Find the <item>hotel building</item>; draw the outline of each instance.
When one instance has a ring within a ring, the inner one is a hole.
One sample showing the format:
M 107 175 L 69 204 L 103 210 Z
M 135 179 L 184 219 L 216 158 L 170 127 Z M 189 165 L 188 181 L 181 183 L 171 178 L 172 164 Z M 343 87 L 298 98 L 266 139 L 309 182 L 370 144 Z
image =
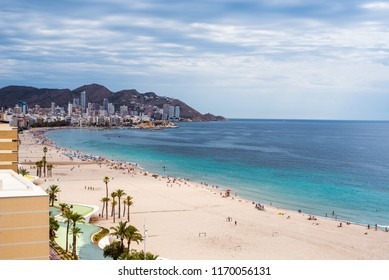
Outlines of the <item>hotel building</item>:
M 49 260 L 49 207 L 48 196 L 42 189 L 23 177 L 16 173 L 18 166 L 18 137 L 17 130 L 4 123 L 0 123 L 0 260 L 26 260 L 30 259 L 41 260 Z

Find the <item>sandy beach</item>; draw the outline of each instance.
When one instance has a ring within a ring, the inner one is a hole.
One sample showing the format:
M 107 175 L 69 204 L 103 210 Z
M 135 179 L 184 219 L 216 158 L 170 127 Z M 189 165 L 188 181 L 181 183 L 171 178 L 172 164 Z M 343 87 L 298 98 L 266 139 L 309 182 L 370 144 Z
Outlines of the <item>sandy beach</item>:
M 254 202 L 234 196 L 224 197 L 224 191 L 218 188 L 180 179 L 157 177 L 138 169 L 136 165 L 102 160 L 92 160 L 83 161 L 76 157 L 71 158 L 65 155 L 69 151 L 52 145 L 41 136 L 34 136 L 30 130 L 20 135 L 19 162 L 32 175 L 36 175 L 35 162 L 43 157 L 43 147 L 48 147 L 47 161 L 54 165 L 52 177 L 39 179 L 39 186 L 45 190 L 51 184 L 57 184 L 61 190 L 59 198 L 60 202 L 81 203 L 103 207 L 100 201 L 105 195 L 105 185 L 102 179 L 106 176 L 110 177 L 109 193 L 121 188 L 132 197 L 134 204 L 131 208 L 131 223 L 143 233 L 144 224 L 148 230 L 147 250 L 164 258 L 174 260 L 234 259 L 241 260 L 258 260 L 262 259 L 275 260 L 295 259 L 300 260 L 311 259 L 315 260 L 324 259 L 332 260 L 343 259 L 389 259 L 389 232 L 363 226 L 342 222 L 342 228 L 339 221 L 322 217 L 309 218 L 310 214 L 283 209 L 279 209 L 275 206 L 264 205 L 264 211 L 256 209 Z M 94 224 L 108 228 L 117 225 L 118 221 L 127 219 L 116 217 L 115 225 L 111 217 L 107 220 L 96 214 L 91 218 Z M 142 243 L 135 248 L 144 249 Z

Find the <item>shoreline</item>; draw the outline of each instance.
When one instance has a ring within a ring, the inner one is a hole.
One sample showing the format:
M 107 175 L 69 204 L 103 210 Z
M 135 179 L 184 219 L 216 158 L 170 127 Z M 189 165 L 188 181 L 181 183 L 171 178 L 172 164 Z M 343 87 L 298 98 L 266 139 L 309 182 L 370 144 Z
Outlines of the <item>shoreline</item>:
M 137 164 L 133 164 L 109 160 L 101 157 L 102 161 L 92 161 L 87 164 L 80 159 L 76 159 L 70 160 L 57 155 L 58 165 L 63 169 L 72 165 L 84 168 L 89 167 L 95 169 L 100 169 L 104 168 L 105 171 L 111 172 L 118 176 L 125 181 L 129 179 L 138 179 L 137 181 L 142 181 L 144 186 L 152 184 L 153 186 L 148 186 L 147 190 L 139 191 L 139 193 L 148 194 L 155 192 L 159 200 L 164 197 L 168 202 L 170 198 L 165 196 L 164 192 L 160 193 L 160 189 L 156 190 L 156 188 L 163 188 L 167 191 L 176 196 L 173 200 L 175 204 L 180 205 L 179 201 L 177 201 L 177 196 L 180 197 L 185 197 L 190 194 L 194 196 L 201 196 L 202 200 L 207 200 L 206 203 L 197 200 L 193 203 L 190 201 L 194 199 L 189 198 L 185 204 L 186 208 L 193 208 L 191 209 L 181 209 L 181 213 L 188 212 L 195 212 L 195 216 L 197 208 L 207 211 L 201 211 L 199 210 L 197 214 L 202 214 L 200 221 L 196 220 L 195 224 L 201 224 L 203 216 L 209 216 L 210 214 L 215 214 L 211 206 L 224 209 L 220 213 L 216 211 L 219 216 L 222 214 L 224 216 L 223 221 L 224 220 L 230 217 L 232 212 L 235 216 L 240 216 L 240 212 L 245 213 L 239 219 L 235 217 L 229 222 L 224 221 L 230 228 L 227 229 L 228 232 L 224 235 L 217 234 L 218 228 L 212 225 L 208 225 L 215 233 L 214 241 L 224 241 L 220 243 L 223 252 L 228 245 L 225 241 L 233 239 L 234 234 L 230 232 L 235 227 L 240 228 L 242 221 L 245 225 L 245 232 L 253 239 L 246 243 L 255 246 L 261 243 L 261 247 L 270 247 L 263 243 L 255 241 L 255 232 L 252 232 L 254 228 L 258 230 L 258 233 L 265 232 L 267 233 L 266 237 L 273 239 L 289 231 L 294 232 L 296 224 L 298 228 L 305 227 L 310 227 L 301 231 L 291 234 L 287 234 L 287 239 L 296 245 L 302 241 L 303 245 L 317 246 L 317 240 L 314 242 L 311 241 L 324 233 L 314 228 L 323 227 L 326 229 L 325 234 L 331 233 L 335 239 L 337 239 L 336 235 L 341 234 L 341 230 L 347 230 L 349 232 L 358 233 L 358 236 L 364 238 L 368 236 L 383 235 L 379 236 L 385 239 L 389 238 L 389 234 L 382 231 L 375 231 L 373 225 L 372 229 L 367 230 L 365 226 L 352 223 L 346 223 L 346 221 L 336 220 L 329 217 L 320 217 L 318 216 L 312 219 L 309 219 L 309 214 L 291 210 L 274 207 L 275 206 L 265 205 L 265 211 L 258 211 L 255 207 L 255 202 L 239 197 L 240 196 L 221 197 L 220 193 L 221 189 L 217 188 L 216 189 L 199 183 L 171 177 L 165 177 L 159 174 L 155 179 L 153 176 L 154 174 L 141 170 Z M 236 245 L 229 249 L 230 257 L 220 253 L 205 255 L 199 254 L 195 259 L 216 259 L 222 256 L 227 259 L 262 259 L 255 250 L 247 250 L 246 246 Z M 160 213 L 155 215 L 162 219 L 174 211 L 180 212 L 180 209 L 172 209 L 160 202 L 155 208 L 162 208 L 152 211 L 136 211 L 141 209 L 134 209 L 134 215 L 145 216 L 151 216 L 151 213 Z M 53 129 L 44 129 L 36 135 L 41 141 L 35 142 L 36 149 L 45 145 L 49 146 L 51 150 L 56 149 L 57 154 L 61 151 L 69 151 L 66 149 L 57 147 L 49 140 L 44 137 L 44 133 Z M 311 253 L 307 254 L 307 259 L 320 259 L 324 257 L 324 259 L 343 259 L 342 254 L 336 253 L 334 257 L 330 250 L 327 256 L 325 253 L 324 256 L 317 255 Z M 295 254 L 290 255 L 289 249 L 288 251 L 270 257 L 270 259 L 305 259 L 305 255 L 301 256 L 300 254 L 294 255 Z M 382 246 L 377 244 L 377 254 L 381 256 L 377 259 L 384 259 L 389 258 L 389 253 L 382 249 L 378 249 Z M 347 256 L 349 254 L 345 254 L 344 257 L 354 259 L 367 258 L 363 255 L 358 255 L 353 257 Z M 98 220 L 96 224 L 101 226 L 110 220 L 100 219 L 96 219 Z M 172 254 L 176 256 L 170 257 L 167 253 L 162 253 L 162 257 L 181 259 L 180 257 L 176 258 L 178 254 Z M 323 245 L 325 247 L 331 245 L 334 241 L 327 240 Z M 91 181 L 86 178 L 80 178 L 79 182 L 84 184 L 86 182 Z M 188 243 L 193 243 L 188 247 L 190 247 L 199 242 L 198 240 L 192 240 Z M 80 203 L 87 203 L 86 200 L 80 197 Z M 273 241 L 269 243 L 274 247 L 279 247 Z M 101 181 L 99 191 L 102 191 L 102 178 L 97 181 Z M 142 220 L 138 226 L 136 227 L 141 231 Z M 71 192 L 66 191 L 66 196 L 71 196 Z M 46 182 L 42 182 L 42 187 L 49 184 Z M 148 248 L 152 251 L 153 246 L 150 247 L 148 239 Z M 96 200 L 93 204 L 97 205 L 100 201 Z M 241 251 L 250 251 L 246 254 L 242 253 Z M 349 251 L 354 245 L 352 246 L 347 246 Z M 56 182 L 62 182 L 63 177 Z M 231 223 L 233 219 L 238 224 Z M 339 223 L 344 223 L 341 229 Z M 168 252 L 165 247 L 162 252 Z M 158 254 L 160 249 L 156 249 L 156 254 Z M 181 219 L 177 215 L 173 215 L 178 219 Z M 270 223 L 262 221 L 263 219 L 269 221 Z M 135 201 L 136 207 L 138 204 L 137 199 Z M 56 167 L 53 171 L 54 175 L 56 172 Z M 204 224 L 209 224 L 205 219 Z M 327 239 L 324 235 L 321 239 Z M 195 219 L 192 214 L 190 218 Z M 259 217 L 261 221 L 255 220 Z M 20 164 L 27 164 L 20 161 Z M 189 259 L 186 256 L 182 259 Z M 34 131 L 29 131 L 28 135 Z M 67 168 L 68 173 L 71 168 Z M 215 219 L 214 215 L 210 218 Z M 105 176 L 102 173 L 100 177 Z M 181 215 L 185 217 L 186 213 Z M 144 225 L 146 219 L 144 216 Z M 42 128 L 40 128 L 36 130 L 42 130 Z M 297 244 L 295 240 L 301 240 L 297 242 Z M 188 188 L 181 188 L 185 186 Z M 129 195 L 133 196 L 130 192 Z M 199 236 L 198 237 L 194 239 L 199 239 Z M 20 157 L 21 160 L 24 157 Z M 122 171 L 128 171 L 126 173 Z M 199 235 L 202 232 L 198 232 Z M 156 246 L 157 248 L 162 246 Z M 369 256 L 367 259 L 371 259 Z M 372 259 L 376 259 L 373 256 Z M 147 176 L 144 175 L 146 172 Z M 161 186 L 163 183 L 164 187 Z M 295 226 L 289 225 L 294 224 Z M 311 228 L 313 225 L 314 229 Z
M 306 214 L 332 220 L 338 222 L 353 224 L 363 226 L 365 227 L 370 226 L 374 227 L 374 223 L 359 222 L 358 220 L 352 218 L 348 219 L 341 214 L 337 213 L 333 214 L 333 215 L 329 212 L 325 213 L 325 215 L 323 211 L 320 215 L 319 210 L 311 212 L 304 210 L 302 211 Z M 197 181 L 196 178 L 191 175 L 188 176 L 184 175 L 180 176 L 168 175 L 164 175 L 173 178 L 182 178 L 188 182 L 192 182 L 196 184 L 202 184 L 210 188 L 216 188 L 216 190 L 220 190 L 224 191 L 228 189 L 233 189 L 233 193 L 240 193 L 240 190 L 230 186 L 230 187 L 218 184 L 214 184 L 204 181 L 206 182 Z M 45 130 L 42 134 L 43 139 L 52 145 L 56 145 L 52 141 L 45 136 L 46 133 L 53 130 L 68 129 L 108 130 L 115 129 L 121 129 L 118 127 L 111 128 L 97 127 L 60 127 L 58 128 L 36 128 L 36 130 Z M 267 198 L 266 202 L 261 202 L 261 204 L 278 210 L 298 212 L 297 209 L 288 208 L 287 206 L 279 206 L 280 202 L 273 202 Z M 130 164 L 134 165 L 139 169 L 146 172 L 151 173 L 158 174 L 159 176 L 163 176 L 158 171 L 152 172 L 146 168 L 142 167 L 139 163 L 123 161 L 124 160 L 111 159 L 108 157 L 104 157 L 105 160 L 112 162 L 121 162 L 125 164 Z M 240 196 L 235 194 L 234 197 L 237 199 L 248 201 L 254 203 L 260 203 L 249 197 Z M 384 231 L 389 228 L 389 224 L 378 224 L 378 229 Z M 91 154 L 89 154 L 77 151 L 80 155 L 84 154 L 87 156 Z M 69 150 L 69 152 L 74 153 L 74 151 Z M 303 210 L 304 206 L 301 206 Z M 188 178 L 193 177 L 190 179 Z

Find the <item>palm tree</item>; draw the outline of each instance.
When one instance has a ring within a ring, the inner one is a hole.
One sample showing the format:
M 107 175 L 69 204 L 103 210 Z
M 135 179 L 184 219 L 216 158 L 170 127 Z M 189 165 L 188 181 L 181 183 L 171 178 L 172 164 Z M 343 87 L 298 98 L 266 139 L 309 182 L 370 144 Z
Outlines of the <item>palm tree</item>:
M 44 156 L 45 158 L 46 156 L 46 154 L 48 150 L 47 147 L 45 147 L 43 148 Z
M 104 184 L 105 182 L 106 188 L 106 198 L 108 198 L 108 183 L 110 180 L 108 176 L 105 176 L 103 179 Z M 106 219 L 108 219 L 108 199 L 106 202 L 106 209 L 107 213 L 106 215 Z
M 62 212 L 63 215 L 65 212 L 66 212 L 70 209 L 68 204 L 66 203 L 59 203 L 59 206 Z
M 104 207 L 106 211 L 106 219 L 108 219 L 108 204 L 110 200 L 110 198 L 105 197 L 101 199 L 101 202 L 103 202 L 102 216 L 103 218 Z
M 52 174 L 53 164 L 47 164 L 48 176 L 48 177 L 52 177 Z
M 43 156 L 42 160 L 43 166 L 44 177 L 46 177 L 46 167 L 47 161 L 46 160 L 46 156 Z
M 70 219 L 72 222 L 73 228 L 75 228 L 77 223 L 84 223 L 84 217 L 80 214 L 76 212 L 73 212 L 73 213 L 70 218 Z
M 73 227 L 71 230 L 71 234 L 73 235 L 73 239 L 72 252 L 74 258 L 77 259 L 76 248 L 76 244 L 77 238 L 79 235 L 79 234 L 83 233 L 79 227 Z
M 49 220 L 49 237 L 51 241 L 54 241 L 55 235 L 56 237 L 56 232 L 59 228 L 60 226 L 58 222 L 54 217 L 50 217 Z
M 125 191 L 121 189 L 120 189 L 116 190 L 116 191 L 118 199 L 118 207 L 119 205 L 118 214 L 118 218 L 120 218 L 121 208 L 120 200 L 122 196 L 126 195 Z
M 128 246 L 127 249 L 127 254 L 129 254 L 130 250 L 130 245 L 132 241 L 137 242 L 135 243 L 139 244 L 139 242 L 143 240 L 143 238 L 141 234 L 139 233 L 138 229 L 131 225 L 129 225 L 126 229 L 126 236 L 125 234 L 127 241 Z
M 48 189 L 45 191 L 48 193 L 49 197 L 49 204 L 51 201 L 51 205 L 53 208 L 54 204 L 54 200 L 55 201 L 57 197 L 57 193 L 59 193 L 61 191 L 59 187 L 56 185 L 50 185 Z
M 42 171 L 43 163 L 42 161 L 38 161 L 34 164 L 36 164 L 37 170 L 37 176 L 40 177 L 41 177 L 42 173 L 41 175 Z
M 115 198 L 117 197 L 117 192 L 115 191 L 116 192 L 112 192 L 111 195 L 112 200 L 111 204 L 112 206 L 113 202 L 115 202 Z M 112 207 L 111 216 L 113 216 L 114 211 L 114 207 L 113 209 Z M 117 204 L 118 203 L 114 204 L 117 205 Z
M 133 204 L 133 200 L 132 202 L 133 197 L 129 196 L 127 196 L 123 203 L 127 206 L 128 209 L 127 214 L 127 221 L 130 222 L 130 206 L 134 205 Z M 124 212 L 125 212 L 126 207 L 124 207 Z M 125 213 L 123 213 L 123 217 L 125 214 Z
M 115 206 L 119 203 L 115 200 L 114 199 L 111 203 L 112 207 L 112 213 L 113 219 L 113 223 L 115 223 Z
M 69 230 L 70 226 L 71 218 L 74 213 L 75 212 L 73 212 L 69 210 L 70 211 L 66 211 L 63 215 L 64 219 L 65 217 L 65 222 L 67 223 L 66 236 L 66 252 L 68 252 L 68 244 Z
M 25 170 L 27 169 L 21 168 L 19 169 L 19 173 L 22 177 L 23 176 L 29 175 L 29 171 Z
M 104 215 L 104 211 L 106 203 L 109 202 L 110 198 L 109 200 L 109 197 L 107 202 L 107 198 L 105 197 L 101 198 L 100 200 L 103 204 L 101 216 L 102 218 Z
M 105 182 L 106 188 L 106 196 L 108 199 L 108 182 L 110 181 L 109 177 L 105 176 L 103 179 L 104 184 Z
M 124 246 L 124 240 L 126 236 L 126 232 L 127 222 L 124 222 L 120 221 L 118 225 L 119 226 L 109 228 L 112 230 L 112 234 L 119 236 L 121 241 L 121 247 L 120 247 L 122 252 L 123 252 Z

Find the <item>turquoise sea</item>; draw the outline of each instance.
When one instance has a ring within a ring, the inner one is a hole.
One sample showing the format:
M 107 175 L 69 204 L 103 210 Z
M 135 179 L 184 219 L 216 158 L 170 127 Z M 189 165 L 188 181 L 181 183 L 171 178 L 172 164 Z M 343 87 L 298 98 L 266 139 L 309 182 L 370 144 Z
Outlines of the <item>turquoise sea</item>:
M 389 122 L 357 121 L 253 120 L 236 119 L 227 122 L 179 123 L 180 128 L 160 130 L 140 130 L 118 129 L 107 130 L 69 129 L 50 132 L 46 135 L 59 146 L 95 155 L 101 155 L 111 159 L 137 163 L 144 169 L 164 175 L 169 175 L 220 186 L 224 189 L 230 188 L 233 192 L 246 199 L 294 210 L 300 209 L 304 212 L 316 215 L 331 217 L 358 223 L 385 226 L 389 225 Z

